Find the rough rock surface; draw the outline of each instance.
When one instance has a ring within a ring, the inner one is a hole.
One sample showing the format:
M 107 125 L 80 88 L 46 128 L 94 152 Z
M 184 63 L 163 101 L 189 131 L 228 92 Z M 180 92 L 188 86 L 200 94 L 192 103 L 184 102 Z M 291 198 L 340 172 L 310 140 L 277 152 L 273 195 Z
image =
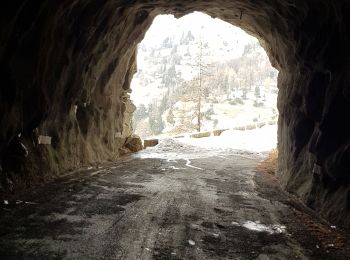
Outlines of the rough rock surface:
M 133 136 L 128 137 L 126 141 L 125 146 L 127 148 L 132 152 L 137 152 L 143 149 L 142 141 L 140 137 L 135 135 L 131 135 Z
M 157 145 L 158 145 L 159 141 L 159 139 L 147 139 L 149 140 L 144 140 L 144 146 L 145 148 L 149 147 L 153 147 Z
M 2 179 L 15 179 L 19 176 L 26 180 L 25 185 L 35 180 L 41 181 L 84 164 L 115 159 L 130 133 L 130 116 L 132 105 L 128 96 L 131 77 L 135 71 L 136 46 L 157 14 L 172 13 L 178 16 L 197 10 L 219 18 L 238 26 L 257 37 L 265 48 L 274 66 L 280 71 L 278 83 L 279 90 L 278 107 L 280 113 L 279 124 L 279 175 L 284 187 L 297 194 L 309 205 L 331 219 L 350 226 L 350 174 L 350 122 L 348 113 L 350 106 L 349 40 L 350 30 L 350 2 L 345 0 L 334 1 L 328 0 L 265 0 L 259 1 L 241 0 L 141 1 L 88 0 L 64 1 L 55 0 L 4 2 L 0 11 L 1 28 L 0 33 L 0 159 L 3 170 Z M 51 145 L 38 145 L 37 135 L 50 136 L 52 141 Z M 13 147 L 22 144 L 27 150 L 28 156 L 16 152 Z

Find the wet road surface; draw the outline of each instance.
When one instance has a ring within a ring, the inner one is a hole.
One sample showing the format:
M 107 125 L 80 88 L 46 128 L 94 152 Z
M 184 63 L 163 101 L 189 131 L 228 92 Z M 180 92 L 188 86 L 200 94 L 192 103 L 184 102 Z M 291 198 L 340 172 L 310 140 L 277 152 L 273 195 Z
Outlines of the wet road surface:
M 280 190 L 274 178 L 263 173 L 256 172 L 256 166 L 263 156 L 258 154 L 231 150 L 208 150 L 194 147 L 177 140 L 166 140 L 157 147 L 148 149 L 110 165 L 92 169 L 67 176 L 24 195 L 9 198 L 8 203 L 1 206 L 0 227 L 0 259 L 204 259 L 349 259 L 349 241 L 338 228 L 330 225 L 289 195 Z

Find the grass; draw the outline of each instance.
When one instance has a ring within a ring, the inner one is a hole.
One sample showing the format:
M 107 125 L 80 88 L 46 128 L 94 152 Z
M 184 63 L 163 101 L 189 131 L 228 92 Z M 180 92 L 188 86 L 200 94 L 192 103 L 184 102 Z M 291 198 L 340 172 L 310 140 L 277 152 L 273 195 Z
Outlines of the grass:
M 273 175 L 276 173 L 277 167 L 277 163 L 278 153 L 277 149 L 274 149 L 270 151 L 266 159 L 259 163 L 260 164 L 256 167 L 259 171 Z

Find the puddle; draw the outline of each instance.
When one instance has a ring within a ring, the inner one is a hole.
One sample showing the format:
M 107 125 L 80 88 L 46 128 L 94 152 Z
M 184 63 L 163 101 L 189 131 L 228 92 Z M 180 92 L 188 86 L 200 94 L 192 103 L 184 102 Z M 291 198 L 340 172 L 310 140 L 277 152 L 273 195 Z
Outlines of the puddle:
M 262 224 L 258 222 L 251 221 L 247 221 L 242 224 L 240 224 L 236 222 L 232 222 L 232 225 L 241 226 L 253 231 L 262 232 L 266 232 L 270 234 L 278 233 L 278 234 L 286 232 L 285 231 L 286 227 L 282 225 L 274 224 L 276 225 L 268 225 Z

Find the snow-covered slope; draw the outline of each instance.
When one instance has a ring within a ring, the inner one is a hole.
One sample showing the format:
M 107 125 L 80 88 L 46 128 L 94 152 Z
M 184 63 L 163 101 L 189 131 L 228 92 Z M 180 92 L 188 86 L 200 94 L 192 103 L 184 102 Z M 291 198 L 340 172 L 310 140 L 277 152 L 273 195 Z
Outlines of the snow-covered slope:
M 271 66 L 265 52 L 256 39 L 238 28 L 218 19 L 214 19 L 203 13 L 196 12 L 177 19 L 170 15 L 163 15 L 156 17 L 152 25 L 139 45 L 137 58 L 138 70 L 134 76 L 131 84 L 132 92 L 131 97 L 140 112 L 135 118 L 136 133 L 145 136 L 151 133 L 156 135 L 161 133 L 172 134 L 177 134 L 183 131 L 193 131 L 197 129 L 195 125 L 198 120 L 198 111 L 199 93 L 201 93 L 201 113 L 203 113 L 201 130 L 208 130 L 218 127 L 229 127 L 265 120 L 276 115 L 276 101 L 277 91 L 276 84 L 277 72 Z M 197 90 L 200 70 L 202 71 L 201 90 Z

